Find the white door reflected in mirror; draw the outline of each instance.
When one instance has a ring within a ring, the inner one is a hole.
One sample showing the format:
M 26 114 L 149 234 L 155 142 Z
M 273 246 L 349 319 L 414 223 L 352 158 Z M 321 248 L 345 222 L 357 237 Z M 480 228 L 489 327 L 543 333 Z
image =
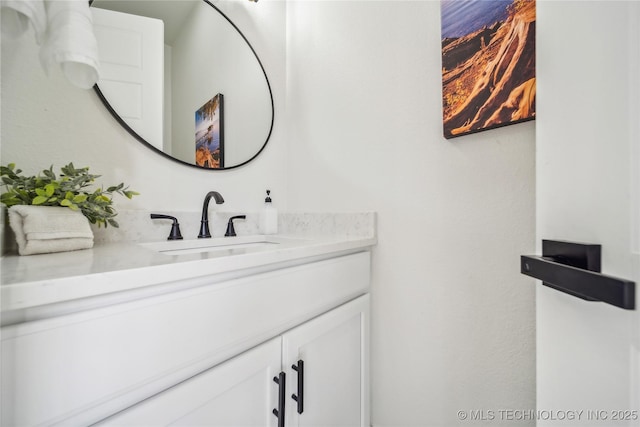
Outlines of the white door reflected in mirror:
M 158 149 L 163 150 L 163 134 L 164 26 L 163 21 L 156 19 L 102 9 L 93 8 L 94 30 L 98 44 L 101 67 L 101 76 L 98 85 L 113 107 L 137 134 L 144 135 L 148 142 Z

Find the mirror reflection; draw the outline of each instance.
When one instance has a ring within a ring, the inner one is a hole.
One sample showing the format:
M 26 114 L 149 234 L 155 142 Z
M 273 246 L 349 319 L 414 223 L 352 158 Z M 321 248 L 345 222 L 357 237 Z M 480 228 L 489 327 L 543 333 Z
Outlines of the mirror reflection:
M 204 0 L 94 0 L 91 4 L 101 63 L 101 77 L 96 90 L 116 119 L 139 140 L 161 153 L 190 166 L 215 169 L 226 169 L 243 165 L 257 156 L 269 139 L 273 124 L 273 100 L 267 76 L 253 49 L 235 25 L 213 5 Z

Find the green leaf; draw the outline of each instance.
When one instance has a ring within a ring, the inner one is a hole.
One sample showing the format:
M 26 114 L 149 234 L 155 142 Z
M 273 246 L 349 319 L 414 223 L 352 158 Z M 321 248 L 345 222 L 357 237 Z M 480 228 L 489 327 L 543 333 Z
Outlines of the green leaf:
M 3 193 L 0 197 L 0 202 L 4 204 L 8 207 L 15 206 L 13 205 L 21 204 L 21 201 L 15 194 L 11 193 Z
M 0 195 L 0 201 L 4 203 L 6 199 L 7 200 L 14 199 L 15 197 L 16 196 L 12 193 L 2 193 L 4 194 Z
M 116 228 L 119 228 L 119 225 L 117 221 L 113 219 L 108 219 L 107 222 L 111 225 Z
M 57 179 L 55 174 L 52 170 L 52 166 L 51 168 L 47 170 L 43 170 L 43 174 L 47 177 L 53 180 Z
M 44 189 L 47 197 L 51 197 L 54 193 L 55 189 L 55 186 L 52 184 L 47 184 Z
M 36 196 L 32 201 L 32 205 L 40 205 L 46 202 L 47 202 L 48 198 L 44 196 Z
M 46 193 L 45 189 L 41 188 L 36 188 L 35 191 L 38 196 L 44 197 L 48 197 L 48 195 Z
M 62 167 L 61 168 L 62 173 L 67 176 L 70 176 L 75 175 L 75 170 L 73 166 L 73 163 L 69 163 L 69 164 Z
M 66 207 L 68 207 L 73 210 L 76 211 L 79 209 L 78 205 L 75 204 L 68 199 L 64 199 L 60 201 L 60 205 Z
M 77 194 L 79 195 L 75 195 L 72 200 L 74 204 L 75 203 L 82 203 L 86 201 L 88 197 L 86 194 Z

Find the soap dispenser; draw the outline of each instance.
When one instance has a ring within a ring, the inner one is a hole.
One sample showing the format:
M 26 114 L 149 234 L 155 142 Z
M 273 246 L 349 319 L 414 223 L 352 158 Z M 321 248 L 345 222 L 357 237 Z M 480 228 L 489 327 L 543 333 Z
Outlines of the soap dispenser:
M 272 200 L 270 196 L 270 190 L 266 190 L 267 197 L 265 199 L 263 210 L 261 214 L 261 230 L 262 234 L 277 234 L 278 220 L 277 209 L 273 205 Z

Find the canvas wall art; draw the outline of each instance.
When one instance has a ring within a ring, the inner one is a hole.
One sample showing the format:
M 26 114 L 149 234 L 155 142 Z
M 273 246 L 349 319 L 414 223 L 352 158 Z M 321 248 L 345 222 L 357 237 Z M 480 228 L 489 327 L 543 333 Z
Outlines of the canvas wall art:
M 451 138 L 534 119 L 535 115 L 536 81 L 535 68 L 535 33 L 536 11 L 535 0 L 441 0 L 443 125 L 445 138 Z
M 195 112 L 195 161 L 197 165 L 206 168 L 224 168 L 224 139 L 223 98 L 223 94 L 217 94 Z

